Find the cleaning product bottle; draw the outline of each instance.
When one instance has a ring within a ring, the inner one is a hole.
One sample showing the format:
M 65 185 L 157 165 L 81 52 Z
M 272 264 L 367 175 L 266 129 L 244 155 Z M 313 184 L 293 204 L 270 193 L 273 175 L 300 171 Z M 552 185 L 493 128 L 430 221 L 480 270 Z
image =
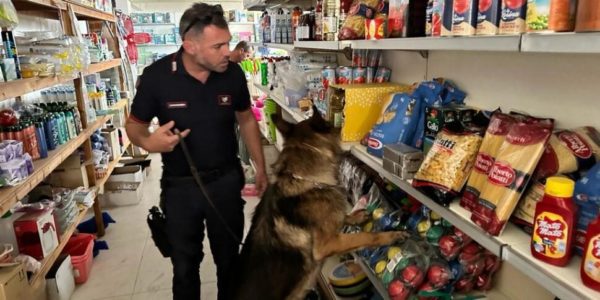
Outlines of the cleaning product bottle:
M 600 291 L 600 214 L 598 217 L 588 225 L 585 246 L 580 271 L 582 282 L 588 287 L 595 290 Z
M 531 242 L 531 252 L 534 257 L 553 265 L 559 266 L 563 266 L 567 264 L 571 257 L 571 247 L 575 219 L 577 208 L 572 199 L 575 184 L 572 180 L 562 177 L 549 177 L 546 182 L 544 198 L 536 206 L 534 221 L 534 229 Z

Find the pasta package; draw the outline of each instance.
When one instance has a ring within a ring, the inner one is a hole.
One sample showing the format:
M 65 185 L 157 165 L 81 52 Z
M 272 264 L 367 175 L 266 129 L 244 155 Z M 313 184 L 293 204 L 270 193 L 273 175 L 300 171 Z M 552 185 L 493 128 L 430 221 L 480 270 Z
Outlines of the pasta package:
M 419 170 L 416 174 L 413 182 L 413 186 L 417 187 L 439 203 L 446 206 L 460 193 L 470 173 L 478 151 L 483 138 L 476 133 L 456 133 L 445 129 L 437 135 L 433 145 L 431 149 L 427 154 Z
M 542 155 L 547 142 L 551 134 L 553 126 L 553 120 L 527 120 L 515 124 L 510 130 L 498 152 L 497 157 L 488 174 L 487 181 L 481 192 L 478 203 L 473 210 L 471 220 L 495 237 L 501 233 L 517 204 L 532 175 L 532 174 Z
M 581 170 L 586 170 L 591 168 L 598 161 L 600 161 L 600 133 L 593 127 L 582 127 L 570 130 L 557 131 L 551 136 L 545 151 L 536 170 L 535 175 L 536 178 L 544 178 L 558 174 L 566 174 Z
M 498 152 L 508 133 L 512 126 L 516 123 L 516 119 L 511 116 L 500 112 L 496 112 L 492 116 L 475 161 L 473 169 L 470 175 L 464 192 L 460 202 L 460 205 L 470 211 L 474 208 L 477 203 L 480 193 L 487 181 L 489 171 L 493 165 Z

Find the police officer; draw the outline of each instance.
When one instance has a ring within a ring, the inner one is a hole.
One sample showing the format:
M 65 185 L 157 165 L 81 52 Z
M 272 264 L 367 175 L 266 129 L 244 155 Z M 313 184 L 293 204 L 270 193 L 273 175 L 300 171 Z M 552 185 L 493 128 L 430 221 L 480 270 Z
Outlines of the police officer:
M 232 270 L 230 263 L 237 254 L 244 227 L 243 202 L 241 195 L 244 179 L 237 153 L 237 145 L 234 129 L 235 121 L 239 123 L 241 134 L 257 167 L 256 182 L 257 188 L 261 193 L 265 190 L 267 182 L 259 130 L 250 108 L 250 97 L 244 73 L 239 66 L 229 61 L 229 44 L 231 37 L 221 6 L 197 3 L 183 13 L 180 23 L 180 32 L 183 42 L 181 49 L 145 68 L 140 80 L 126 127 L 129 138 L 135 144 L 149 151 L 162 153 L 163 169 L 161 184 L 168 238 L 172 248 L 171 260 L 173 265 L 173 298 L 177 300 L 200 299 L 199 267 L 203 257 L 202 247 L 205 225 L 217 270 L 218 300 L 228 299 L 226 285 Z M 225 221 L 221 220 L 214 209 L 210 206 L 191 176 L 189 166 L 178 143 L 178 136 L 173 133 L 175 129 L 180 130 L 193 157 L 194 162 L 213 202 Z M 158 117 L 161 126 L 151 134 L 147 126 L 153 117 Z

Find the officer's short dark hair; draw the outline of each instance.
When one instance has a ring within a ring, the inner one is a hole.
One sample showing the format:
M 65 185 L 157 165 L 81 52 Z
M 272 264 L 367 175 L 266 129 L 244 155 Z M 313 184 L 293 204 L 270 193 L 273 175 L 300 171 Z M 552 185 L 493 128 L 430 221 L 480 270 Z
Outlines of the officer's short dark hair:
M 240 50 L 241 48 L 244 52 L 248 52 L 250 51 L 250 47 L 246 41 L 240 41 L 235 47 L 234 49 L 236 50 Z
M 219 4 L 215 5 L 212 5 L 204 3 L 194 3 L 191 7 L 186 10 L 183 14 L 180 21 L 179 32 L 183 40 L 186 33 L 192 30 L 198 32 L 202 32 L 205 27 L 209 25 L 213 25 L 227 30 L 228 26 L 227 21 L 225 20 L 223 8 Z

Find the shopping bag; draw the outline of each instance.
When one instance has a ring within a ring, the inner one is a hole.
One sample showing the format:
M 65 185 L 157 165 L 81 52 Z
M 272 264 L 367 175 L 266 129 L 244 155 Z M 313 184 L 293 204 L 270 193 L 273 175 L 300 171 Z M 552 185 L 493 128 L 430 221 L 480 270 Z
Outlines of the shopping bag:
M 164 257 L 170 257 L 172 248 L 168 240 L 167 231 L 166 232 L 167 221 L 165 216 L 158 206 L 153 206 L 150 210 L 147 218 L 147 222 L 151 232 L 151 236 L 155 244 L 163 256 Z

